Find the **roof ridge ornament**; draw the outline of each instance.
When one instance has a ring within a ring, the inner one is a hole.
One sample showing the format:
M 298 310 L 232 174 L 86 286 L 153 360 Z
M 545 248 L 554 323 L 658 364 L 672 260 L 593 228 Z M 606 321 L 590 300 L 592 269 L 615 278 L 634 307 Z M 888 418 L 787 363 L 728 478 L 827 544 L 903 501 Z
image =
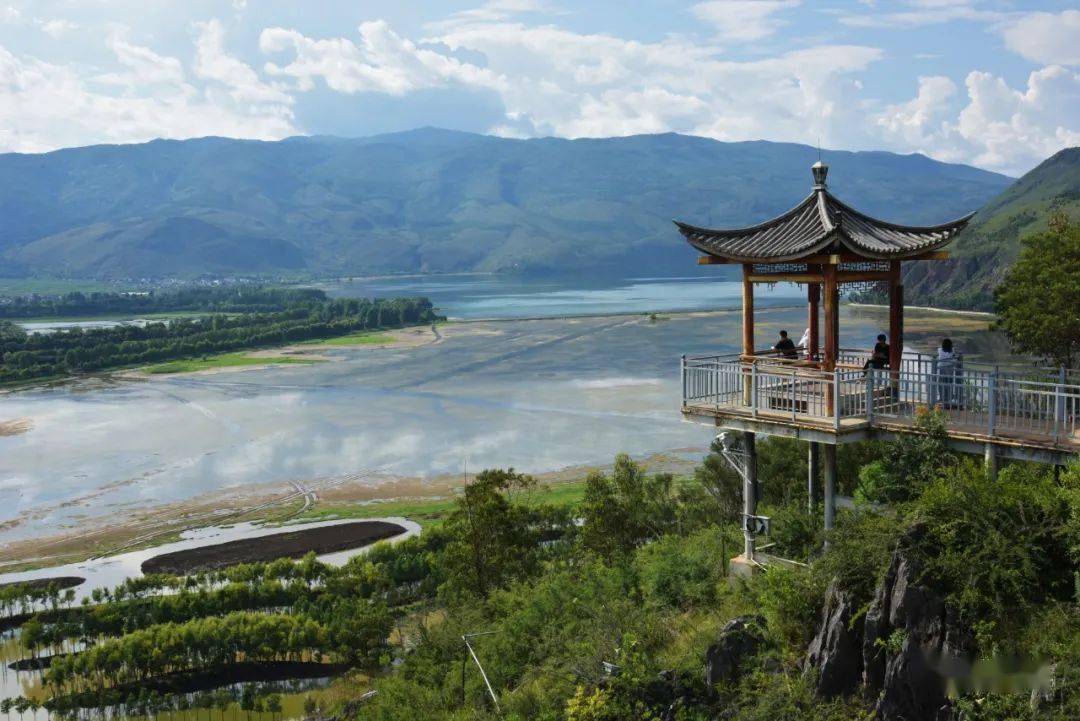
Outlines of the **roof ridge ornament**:
M 825 165 L 820 159 L 812 165 L 811 169 L 814 180 L 814 190 L 826 190 L 826 180 L 829 167 L 826 163 Z

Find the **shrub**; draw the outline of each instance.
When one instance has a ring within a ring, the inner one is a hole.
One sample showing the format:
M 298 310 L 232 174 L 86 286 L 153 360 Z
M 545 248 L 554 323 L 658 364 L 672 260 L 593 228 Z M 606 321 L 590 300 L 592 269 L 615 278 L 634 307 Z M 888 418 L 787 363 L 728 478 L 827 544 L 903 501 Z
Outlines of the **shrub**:
M 739 548 L 732 526 L 726 531 L 716 527 L 696 532 L 686 537 L 666 536 L 638 550 L 633 562 L 646 598 L 659 605 L 686 608 L 714 603 L 717 597 L 717 586 L 726 575 L 728 558 Z

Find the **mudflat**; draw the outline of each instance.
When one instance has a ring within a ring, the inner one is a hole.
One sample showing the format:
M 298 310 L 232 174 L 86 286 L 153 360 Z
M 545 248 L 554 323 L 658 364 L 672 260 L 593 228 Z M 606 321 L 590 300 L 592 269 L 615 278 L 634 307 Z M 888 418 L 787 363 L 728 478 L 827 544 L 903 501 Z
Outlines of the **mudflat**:
M 144 574 L 158 573 L 183 574 L 216 569 L 242 563 L 266 562 L 282 558 L 299 558 L 310 552 L 320 555 L 358 548 L 404 533 L 406 529 L 400 525 L 383 521 L 359 521 L 233 541 L 159 555 L 146 560 L 140 568 Z

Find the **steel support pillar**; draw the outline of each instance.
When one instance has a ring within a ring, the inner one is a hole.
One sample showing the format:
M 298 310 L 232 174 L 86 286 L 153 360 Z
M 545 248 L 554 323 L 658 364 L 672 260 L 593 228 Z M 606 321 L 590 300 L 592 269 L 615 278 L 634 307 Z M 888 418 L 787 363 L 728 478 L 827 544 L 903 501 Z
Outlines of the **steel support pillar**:
M 987 442 L 984 447 L 984 457 L 986 472 L 991 480 L 996 480 L 998 471 L 998 460 L 995 447 L 992 443 Z
M 808 477 L 807 481 L 808 501 L 808 512 L 812 515 L 816 515 L 817 509 L 817 488 L 820 476 L 820 450 L 821 444 L 812 441 L 808 443 Z
M 746 457 L 746 472 L 743 491 L 744 501 L 744 513 L 747 517 L 756 515 L 757 503 L 760 495 L 758 486 L 757 467 L 756 435 L 752 433 L 743 433 L 743 440 Z M 744 557 L 748 562 L 753 561 L 755 550 L 755 534 L 744 526 Z
M 826 534 L 833 529 L 835 521 L 835 504 L 837 473 L 837 449 L 835 445 L 825 443 L 824 448 L 824 524 Z M 828 546 L 828 541 L 826 536 L 826 549 Z

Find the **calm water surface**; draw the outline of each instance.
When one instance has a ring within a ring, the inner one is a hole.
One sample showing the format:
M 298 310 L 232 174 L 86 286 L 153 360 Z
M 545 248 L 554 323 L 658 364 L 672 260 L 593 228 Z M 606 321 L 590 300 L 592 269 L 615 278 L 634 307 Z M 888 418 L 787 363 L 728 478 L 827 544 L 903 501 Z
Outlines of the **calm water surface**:
M 647 318 L 645 311 L 692 307 L 736 307 L 739 301 L 729 283 L 691 279 L 640 279 L 575 289 L 548 282 L 466 277 L 457 279 L 402 279 L 341 285 L 332 292 L 387 296 L 426 293 L 448 314 L 464 318 L 633 312 L 639 315 L 459 323 L 443 327 L 443 341 L 415 348 L 336 348 L 325 351 L 337 361 L 206 375 L 173 376 L 34 389 L 0 396 L 0 420 L 30 419 L 31 431 L 0 439 L 0 542 L 57 533 L 84 523 L 106 523 L 135 509 L 251 485 L 379 473 L 422 478 L 474 468 L 508 466 L 534 473 L 608 461 L 623 450 L 638 456 L 674 449 L 706 449 L 711 429 L 684 422 L 679 414 L 678 359 L 681 354 L 736 352 L 741 334 L 738 311 Z M 801 334 L 805 310 L 790 306 L 802 299 L 800 289 L 778 286 L 762 293 L 757 342 L 765 345 L 782 326 Z M 884 322 L 884 311 L 843 308 L 844 345 L 869 346 Z M 990 357 L 1003 353 L 1004 344 L 979 321 L 955 336 L 965 350 Z M 937 342 L 937 318 L 921 323 L 932 330 L 908 332 L 908 345 L 928 350 Z

